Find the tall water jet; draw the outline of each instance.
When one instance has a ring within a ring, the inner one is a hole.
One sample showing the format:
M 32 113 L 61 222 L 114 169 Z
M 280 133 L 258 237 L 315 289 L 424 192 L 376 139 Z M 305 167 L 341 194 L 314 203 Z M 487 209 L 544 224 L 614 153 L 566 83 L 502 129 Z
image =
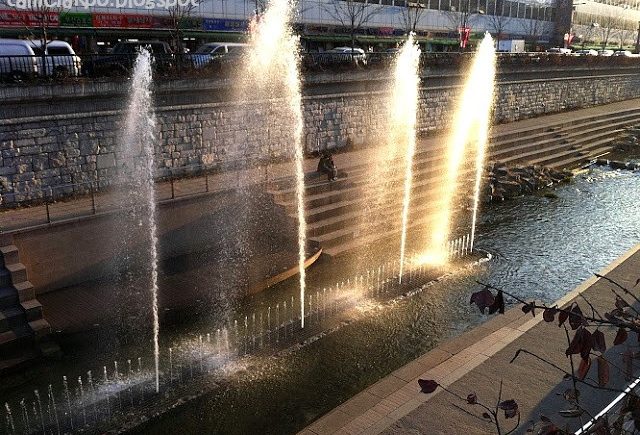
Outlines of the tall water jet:
M 306 233 L 307 229 L 304 208 L 304 145 L 302 141 L 303 120 L 299 70 L 299 37 L 294 34 L 291 26 L 292 16 L 295 9 L 293 1 L 285 0 L 271 0 L 263 14 L 254 18 L 250 26 L 249 45 L 245 68 L 245 83 L 242 92 L 244 101 L 262 99 L 263 111 L 267 110 L 271 112 L 269 118 L 276 124 L 287 123 L 291 124 L 280 129 L 285 131 L 285 138 L 293 147 L 293 155 L 295 163 L 295 190 L 298 227 L 298 261 L 300 296 L 301 326 L 304 327 L 305 296 L 306 277 L 305 272 L 306 246 Z M 278 103 L 265 100 L 277 97 Z M 284 100 L 284 108 L 275 107 Z
M 475 145 L 475 172 L 472 241 L 474 235 L 481 180 L 492 104 L 495 73 L 495 53 L 491 36 L 487 33 L 473 59 L 456 109 L 452 131 L 448 140 L 445 173 L 438 190 L 442 205 L 438 208 L 430 235 L 427 251 L 422 255 L 422 262 L 444 263 L 447 257 L 445 245 L 450 237 L 453 220 L 454 199 L 458 193 L 458 180 L 462 162 L 469 145 Z
M 478 76 L 475 85 L 477 88 L 477 94 L 476 107 L 478 111 L 477 115 L 476 140 L 476 148 L 475 177 L 473 203 L 472 222 L 470 237 L 470 252 L 473 252 L 477 217 L 480 199 L 481 185 L 489 134 L 491 111 L 494 96 L 495 60 L 495 50 L 493 41 L 489 33 L 486 33 L 484 38 L 479 47 L 476 58 L 471 70 L 471 76 Z
M 155 154 L 154 147 L 155 118 L 152 111 L 152 96 L 151 92 L 152 78 L 152 59 L 150 53 L 143 48 L 136 58 L 130 89 L 131 97 L 126 115 L 125 129 L 122 137 L 123 171 L 121 175 L 123 184 L 130 189 L 126 194 L 127 201 L 125 205 L 134 209 L 135 216 L 139 221 L 139 226 L 145 228 L 144 243 L 149 255 L 149 287 L 151 291 L 151 305 L 153 321 L 153 341 L 155 365 L 155 382 L 156 392 L 159 392 L 159 327 L 158 304 L 158 246 L 156 219 L 156 203 L 154 183 Z
M 404 150 L 405 164 L 404 187 L 402 205 L 399 278 L 401 284 L 404 270 L 408 220 L 413 178 L 413 162 L 416 145 L 416 129 L 420 81 L 419 70 L 420 51 L 419 47 L 414 41 L 414 37 L 411 33 L 403 45 L 395 60 L 393 84 L 389 142 L 399 148 Z

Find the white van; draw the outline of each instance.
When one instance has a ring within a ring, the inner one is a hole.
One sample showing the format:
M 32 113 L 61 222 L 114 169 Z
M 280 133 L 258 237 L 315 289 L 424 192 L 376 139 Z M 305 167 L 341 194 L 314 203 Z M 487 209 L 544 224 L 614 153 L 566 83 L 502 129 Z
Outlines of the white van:
M 234 55 L 240 55 L 242 51 L 248 46 L 248 44 L 240 43 L 213 42 L 209 43 L 202 44 L 194 53 L 188 55 L 195 68 L 200 68 L 208 65 L 217 58 L 229 54 Z
M 15 39 L 0 39 L 0 76 L 5 79 L 20 80 L 37 75 L 39 71 L 39 63 L 35 56 L 31 41 Z
M 81 59 L 78 57 L 70 44 L 64 41 L 53 40 L 46 43 L 45 55 L 46 67 L 42 68 L 42 41 L 29 41 L 33 44 L 32 49 L 38 57 L 39 69 L 45 76 L 79 76 L 81 72 Z

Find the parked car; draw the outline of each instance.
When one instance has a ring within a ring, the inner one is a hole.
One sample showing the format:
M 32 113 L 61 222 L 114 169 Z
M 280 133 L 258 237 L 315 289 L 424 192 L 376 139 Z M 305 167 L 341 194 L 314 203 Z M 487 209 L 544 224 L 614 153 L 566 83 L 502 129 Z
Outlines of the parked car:
M 42 41 L 31 41 L 33 45 L 33 50 L 37 58 L 40 73 L 47 76 L 56 76 L 60 77 L 69 76 L 80 76 L 82 63 L 80 58 L 76 54 L 74 50 L 70 44 L 64 41 L 59 41 L 55 40 L 47 42 L 43 53 L 42 47 L 44 45 Z M 46 66 L 42 66 L 44 60 Z
M 93 56 L 90 61 L 85 61 L 83 65 L 83 72 L 87 75 L 127 75 L 133 67 L 138 52 L 143 48 L 149 50 L 152 56 L 154 69 L 158 71 L 165 71 L 174 66 L 175 59 L 170 47 L 166 42 L 156 41 L 127 41 L 116 43 L 109 54 Z
M 547 53 L 564 54 L 571 54 L 572 50 L 568 48 L 556 47 L 552 48 L 550 48 L 546 50 Z
M 580 56 L 597 56 L 598 54 L 599 53 L 595 50 L 591 49 L 582 49 L 574 52 L 575 55 Z
M 634 57 L 633 53 L 631 51 L 627 50 L 618 50 L 614 52 L 613 55 L 614 56 L 619 57 L 617 56 L 624 57 Z
M 611 56 L 615 53 L 613 52 L 615 51 L 607 49 L 603 49 L 598 51 L 598 56 L 607 56 L 605 57 Z
M 223 56 L 234 56 L 236 59 L 248 46 L 249 44 L 239 43 L 213 42 L 201 45 L 196 51 L 188 56 L 195 68 L 201 68 L 212 65 L 219 66 L 224 62 Z
M 326 53 L 337 54 L 339 59 L 349 62 L 353 62 L 357 65 L 361 64 L 366 66 L 367 62 L 367 57 L 365 52 L 363 49 L 352 47 L 337 47 L 330 50 L 326 51 Z
M 38 74 L 39 70 L 39 63 L 35 56 L 31 42 L 26 40 L 10 39 L 0 39 L 0 78 L 7 80 L 19 81 Z

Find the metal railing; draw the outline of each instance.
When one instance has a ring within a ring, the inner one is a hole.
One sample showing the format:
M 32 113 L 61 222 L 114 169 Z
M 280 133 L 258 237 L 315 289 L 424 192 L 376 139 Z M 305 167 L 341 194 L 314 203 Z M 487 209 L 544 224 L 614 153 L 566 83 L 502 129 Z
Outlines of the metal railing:
M 135 62 L 136 54 L 88 54 L 86 55 L 70 55 L 0 56 L 0 80 L 5 84 L 33 84 L 41 82 L 125 78 L 129 76 Z M 154 73 L 157 78 L 168 78 L 224 77 L 236 71 L 242 56 L 232 55 L 215 56 L 194 53 L 177 55 L 171 54 L 153 55 L 153 63 Z M 640 57 L 612 56 L 614 57 L 565 55 L 552 53 L 519 53 L 515 54 L 499 53 L 497 59 L 499 69 L 515 69 L 523 67 L 614 67 L 640 65 Z M 337 71 L 386 69 L 391 65 L 396 54 L 392 52 L 343 53 L 323 52 L 301 54 L 301 66 L 304 72 L 323 71 Z M 424 53 L 421 57 L 421 69 L 461 70 L 471 61 L 473 53 L 450 53 Z
M 23 191 L 11 190 L 0 192 L 3 201 L 0 205 L 0 232 L 12 232 L 59 223 L 81 218 L 115 212 L 122 209 L 122 200 L 127 188 L 127 183 L 118 181 L 119 176 L 83 182 L 60 184 L 44 188 L 32 186 Z M 155 190 L 155 199 L 159 203 L 188 198 L 210 193 L 262 184 L 268 184 L 276 179 L 285 178 L 289 175 L 276 164 L 270 171 L 258 165 L 221 169 L 217 167 L 196 164 L 170 170 L 168 175 L 165 171 L 156 175 Z M 288 167 L 285 161 L 281 167 Z

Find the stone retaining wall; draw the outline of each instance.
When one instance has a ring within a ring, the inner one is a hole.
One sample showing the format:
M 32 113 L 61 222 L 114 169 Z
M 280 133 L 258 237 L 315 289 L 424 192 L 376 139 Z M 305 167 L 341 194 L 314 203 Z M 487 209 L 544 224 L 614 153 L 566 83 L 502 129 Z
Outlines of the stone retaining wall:
M 103 107 L 107 97 L 59 99 L 56 104 L 48 103 L 51 115 L 42 114 L 4 119 L 0 127 L 0 190 L 4 207 L 43 198 L 58 199 L 73 193 L 85 193 L 91 184 L 94 189 L 109 185 L 116 173 L 119 159 L 118 142 L 127 93 L 123 84 L 121 94 L 108 97 L 113 110 L 96 110 L 97 106 Z M 197 97 L 185 94 L 182 101 L 176 93 L 187 91 L 174 90 L 171 98 L 157 98 L 160 102 L 156 109 L 158 124 L 156 151 L 159 177 L 178 176 L 207 169 L 223 169 L 253 162 L 257 164 L 287 158 L 291 155 L 292 145 L 284 132 L 290 128 L 285 118 L 278 118 L 281 124 L 265 125 L 260 114 L 265 106 L 271 111 L 279 107 L 280 101 L 264 101 L 264 106 L 242 107 L 231 101 L 218 101 L 221 96 L 213 91 L 199 90 Z M 640 86 L 640 73 L 625 71 L 620 73 L 545 79 L 543 72 L 536 79 L 518 80 L 512 76 L 498 82 L 494 121 L 498 123 L 514 121 L 539 115 L 609 103 L 638 97 Z M 372 90 L 363 91 L 363 84 L 361 80 L 351 85 L 325 83 L 323 95 L 308 95 L 303 98 L 304 142 L 308 152 L 324 147 L 335 148 L 349 144 L 368 143 L 385 137 L 388 117 L 386 83 L 379 84 Z M 460 86 L 447 84 L 425 77 L 421 94 L 419 127 L 422 132 L 443 131 L 450 126 Z M 17 114 L 28 112 L 30 101 L 14 103 Z M 170 106 L 160 101 L 172 101 Z

